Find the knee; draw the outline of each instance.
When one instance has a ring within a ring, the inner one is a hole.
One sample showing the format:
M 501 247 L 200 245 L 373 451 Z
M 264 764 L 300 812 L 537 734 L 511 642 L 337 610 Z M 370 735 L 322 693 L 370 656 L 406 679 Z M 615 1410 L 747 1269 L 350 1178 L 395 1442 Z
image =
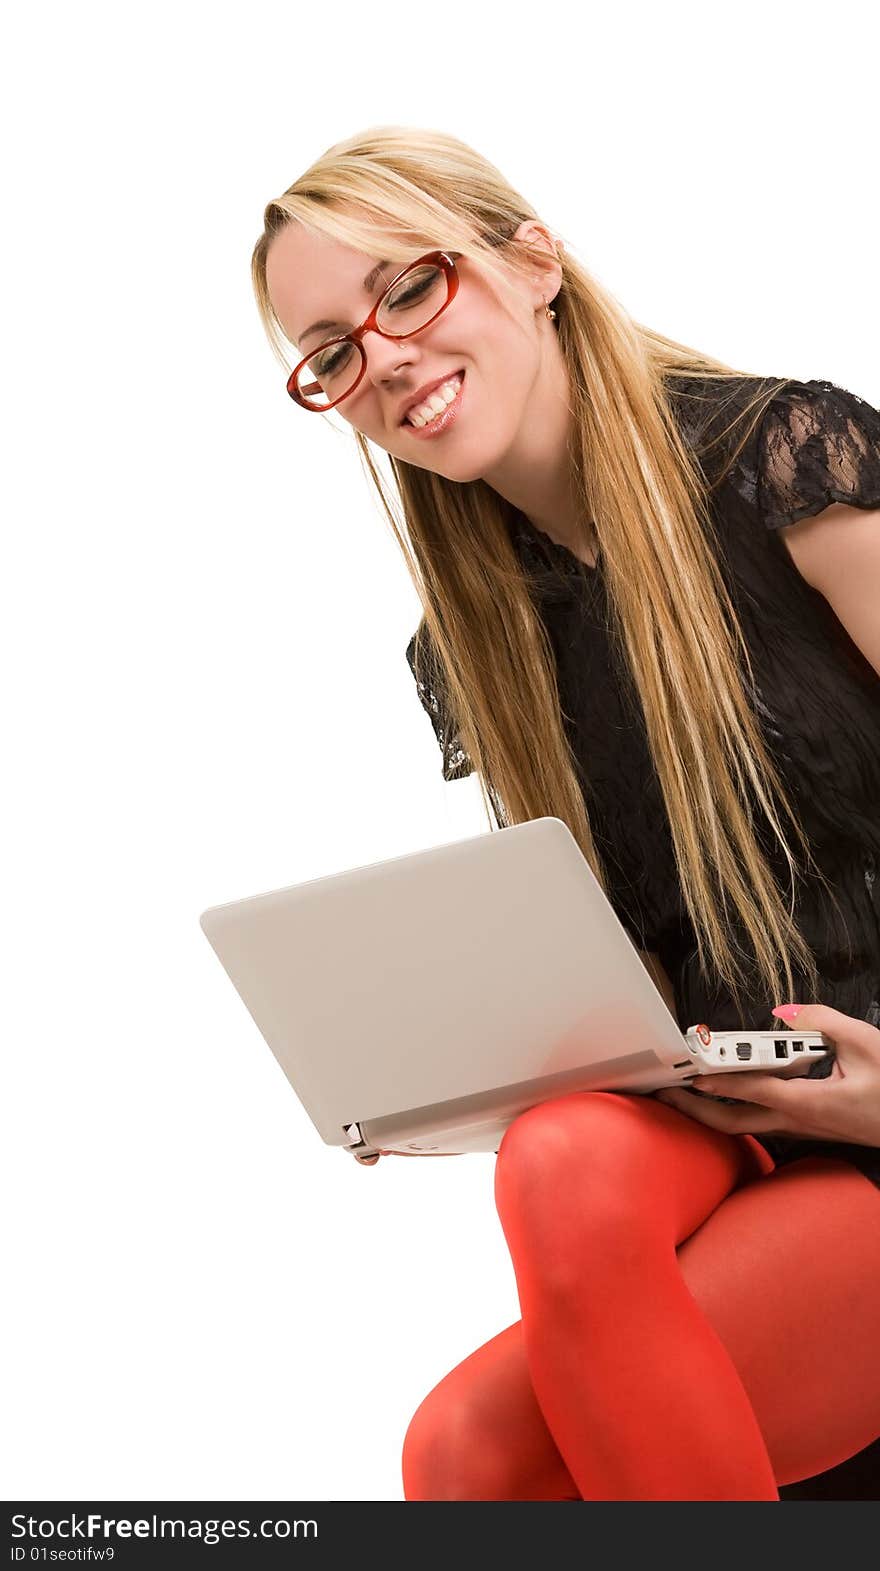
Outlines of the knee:
M 402 1472 L 404 1496 L 407 1501 L 495 1500 L 511 1498 L 503 1473 L 503 1458 L 481 1422 L 478 1405 L 458 1383 L 448 1377 L 421 1402 L 408 1425 L 402 1451 Z
M 552 1099 L 532 1107 L 514 1119 L 505 1132 L 496 1159 L 496 1199 L 515 1192 L 533 1196 L 547 1195 L 559 1200 L 561 1191 L 576 1175 L 578 1183 L 612 1164 L 620 1171 L 628 1164 L 639 1165 L 644 1154 L 639 1149 L 644 1142 L 644 1108 L 636 1099 L 619 1093 L 583 1091 Z
M 663 1105 L 617 1093 L 585 1091 L 550 1100 L 521 1113 L 505 1131 L 495 1163 L 495 1201 L 506 1234 L 527 1232 L 534 1243 L 544 1239 L 552 1253 L 561 1228 L 582 1238 L 586 1231 L 613 1239 L 618 1247 L 638 1248 L 633 1226 L 641 1213 L 647 1144 L 658 1113 L 667 1114 Z

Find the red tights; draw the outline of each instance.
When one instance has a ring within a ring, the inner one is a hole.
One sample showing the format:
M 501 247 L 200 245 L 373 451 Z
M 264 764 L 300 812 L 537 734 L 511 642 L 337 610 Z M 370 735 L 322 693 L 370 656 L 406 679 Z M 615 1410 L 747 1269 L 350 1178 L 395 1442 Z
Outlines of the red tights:
M 495 1198 L 515 1272 L 521 1317 L 456 1366 L 425 1398 L 410 1422 L 403 1447 L 403 1486 L 406 1500 L 777 1500 L 779 1486 L 823 1472 L 870 1444 L 880 1433 L 880 1190 L 851 1164 L 818 1154 L 777 1168 L 756 1140 L 715 1130 L 652 1098 L 605 1092 L 581 1092 L 548 1101 L 521 1114 L 506 1130 L 495 1165 Z

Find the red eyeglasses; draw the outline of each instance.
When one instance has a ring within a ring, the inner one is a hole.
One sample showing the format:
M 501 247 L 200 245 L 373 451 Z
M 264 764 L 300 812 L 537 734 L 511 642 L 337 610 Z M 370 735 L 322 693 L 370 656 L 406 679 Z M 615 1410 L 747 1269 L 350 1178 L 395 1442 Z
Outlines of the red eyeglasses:
M 454 259 L 462 253 L 433 251 L 407 266 L 395 277 L 363 323 L 351 332 L 323 342 L 294 368 L 287 382 L 287 392 L 296 403 L 311 413 L 329 410 L 351 394 L 359 384 L 366 369 L 365 335 L 372 331 L 393 339 L 406 339 L 423 330 L 445 310 L 457 293 L 459 281 Z

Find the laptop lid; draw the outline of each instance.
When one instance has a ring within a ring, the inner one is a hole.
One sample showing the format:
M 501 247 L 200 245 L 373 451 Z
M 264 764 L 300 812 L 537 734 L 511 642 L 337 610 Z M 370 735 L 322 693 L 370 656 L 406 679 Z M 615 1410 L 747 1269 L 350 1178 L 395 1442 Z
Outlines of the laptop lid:
M 568 827 L 558 818 L 547 817 L 212 907 L 199 917 L 202 929 L 319 1133 L 328 1144 L 349 1145 L 351 1124 L 389 1130 L 419 1111 L 437 1127 L 444 1104 L 457 1119 L 469 1105 L 483 1116 L 516 1101 L 518 1086 L 531 1095 L 537 1085 L 628 1084 L 648 1089 L 665 1083 L 688 1056 L 683 1037 Z

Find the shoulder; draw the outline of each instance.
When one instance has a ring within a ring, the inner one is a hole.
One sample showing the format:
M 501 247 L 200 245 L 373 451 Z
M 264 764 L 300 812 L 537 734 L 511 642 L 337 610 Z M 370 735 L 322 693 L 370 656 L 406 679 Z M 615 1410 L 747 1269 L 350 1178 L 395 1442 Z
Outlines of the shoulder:
M 790 381 L 770 399 L 739 478 L 763 528 L 777 533 L 792 563 L 805 581 L 827 599 L 865 653 L 865 632 L 861 625 L 877 615 L 869 607 L 880 588 L 880 411 L 863 397 L 831 381 L 816 379 L 806 382 Z M 875 638 L 871 658 L 876 659 Z
M 790 381 L 771 399 L 762 421 L 756 455 L 762 520 L 770 528 L 785 527 L 835 504 L 867 509 L 880 506 L 880 411 L 862 396 L 825 379 L 805 382 Z
M 880 412 L 868 400 L 829 380 L 751 379 L 730 385 L 729 391 L 712 390 L 707 398 L 713 408 L 703 424 L 724 452 L 724 476 L 764 529 L 781 530 L 836 504 L 865 509 L 880 507 Z
M 676 373 L 665 377 L 664 388 L 670 410 L 679 432 L 696 460 L 712 495 L 731 480 L 739 491 L 746 492 L 752 472 L 755 446 L 761 426 L 771 402 L 787 385 L 786 379 L 742 373 Z
M 822 542 L 837 531 L 841 545 L 844 526 L 853 534 L 871 532 L 871 525 L 852 523 L 852 508 L 867 512 L 880 507 L 880 412 L 869 400 L 827 379 L 800 380 L 750 376 L 682 378 L 676 374 L 667 384 L 671 404 L 683 433 L 692 444 L 713 492 L 725 485 L 735 493 L 762 532 L 778 532 L 792 559 L 811 581 L 825 548 Z
M 851 641 L 880 675 L 880 640 L 876 610 L 880 586 L 880 412 L 869 400 L 828 379 L 788 380 L 772 389 L 759 416 L 749 428 L 725 474 L 730 498 L 734 493 L 745 506 L 735 510 L 739 523 L 751 521 L 750 535 L 755 544 L 775 534 L 778 551 L 808 585 L 825 599 Z
M 788 385 L 788 379 L 753 373 L 732 372 L 674 371 L 664 377 L 663 388 L 675 416 L 691 437 L 703 442 L 716 438 L 726 431 L 735 431 L 752 416 L 761 417 L 772 397 Z

